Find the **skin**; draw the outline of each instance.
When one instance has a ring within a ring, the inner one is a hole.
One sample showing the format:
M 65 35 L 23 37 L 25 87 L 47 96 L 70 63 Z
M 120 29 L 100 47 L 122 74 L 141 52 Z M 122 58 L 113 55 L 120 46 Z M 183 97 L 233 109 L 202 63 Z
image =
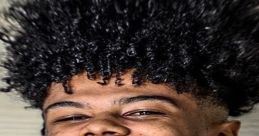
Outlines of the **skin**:
M 65 93 L 62 84 L 58 83 L 53 83 L 49 88 L 49 94 L 44 103 L 43 110 L 48 136 L 225 136 L 233 136 L 237 135 L 240 123 L 231 121 L 220 123 L 209 123 L 205 117 L 197 101 L 191 94 L 187 93 L 178 94 L 174 89 L 164 84 L 154 84 L 147 82 L 140 86 L 136 86 L 132 85 L 131 70 L 122 76 L 124 86 L 119 86 L 114 84 L 116 78 L 111 78 L 110 83 L 104 86 L 97 84 L 97 80 L 89 80 L 85 74 L 83 73 L 73 76 L 70 82 L 70 85 L 74 93 L 70 94 Z

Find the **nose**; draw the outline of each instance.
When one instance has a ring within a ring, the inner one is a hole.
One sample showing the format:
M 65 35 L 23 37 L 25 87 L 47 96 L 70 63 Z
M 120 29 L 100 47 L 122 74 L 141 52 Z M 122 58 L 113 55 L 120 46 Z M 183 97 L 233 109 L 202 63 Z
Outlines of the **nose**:
M 80 136 L 127 136 L 130 132 L 129 128 L 126 127 L 120 124 L 119 124 L 112 120 L 106 119 L 95 119 L 97 120 L 92 120 L 88 122 L 88 124 L 84 127 L 80 133 Z

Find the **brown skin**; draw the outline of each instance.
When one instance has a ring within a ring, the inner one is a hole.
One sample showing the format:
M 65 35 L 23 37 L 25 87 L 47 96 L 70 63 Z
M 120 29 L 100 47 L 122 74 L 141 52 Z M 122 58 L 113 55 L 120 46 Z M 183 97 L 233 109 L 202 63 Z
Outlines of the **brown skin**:
M 201 108 L 206 110 L 201 110 L 200 106 L 197 101 L 191 94 L 187 93 L 179 94 L 173 89 L 164 84 L 154 84 L 147 82 L 140 86 L 136 86 L 132 85 L 131 70 L 122 76 L 124 85 L 122 86 L 118 86 L 114 84 L 115 77 L 111 79 L 109 84 L 104 86 L 96 83 L 96 80 L 89 80 L 84 72 L 75 76 L 74 75 L 70 83 L 71 87 L 74 92 L 72 95 L 65 93 L 62 84 L 54 83 L 49 87 L 49 95 L 44 103 L 44 118 L 46 122 L 47 134 L 49 136 L 237 136 L 240 123 L 236 121 L 226 121 L 218 123 L 212 122 L 208 123 L 208 117 L 207 119 L 203 111 L 209 111 L 208 108 L 215 109 L 216 106 L 211 106 L 207 108 Z

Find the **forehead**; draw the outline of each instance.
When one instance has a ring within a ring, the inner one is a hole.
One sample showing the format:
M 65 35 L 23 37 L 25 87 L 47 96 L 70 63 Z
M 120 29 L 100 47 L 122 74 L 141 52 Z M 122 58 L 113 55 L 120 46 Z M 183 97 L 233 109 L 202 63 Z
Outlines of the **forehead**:
M 171 97 L 172 99 L 176 99 L 183 103 L 193 105 L 196 103 L 196 99 L 192 95 L 188 93 L 184 93 L 178 94 L 174 88 L 169 86 L 165 84 L 154 84 L 148 81 L 145 82 L 139 86 L 132 85 L 132 70 L 130 70 L 121 76 L 123 85 L 119 86 L 115 84 L 116 78 L 112 77 L 107 85 L 101 85 L 96 82 L 101 81 L 101 78 L 97 76 L 97 80 L 89 80 L 85 72 L 73 76 L 69 83 L 70 86 L 73 91 L 73 94 L 69 94 L 65 93 L 62 83 L 52 83 L 48 90 L 49 94 L 44 103 L 44 108 L 45 106 L 55 102 L 73 99 L 73 100 L 78 99 L 85 99 L 85 98 L 89 101 L 93 101 L 97 99 L 103 101 L 108 100 L 105 102 L 112 101 L 124 97 L 140 95 L 155 95 Z

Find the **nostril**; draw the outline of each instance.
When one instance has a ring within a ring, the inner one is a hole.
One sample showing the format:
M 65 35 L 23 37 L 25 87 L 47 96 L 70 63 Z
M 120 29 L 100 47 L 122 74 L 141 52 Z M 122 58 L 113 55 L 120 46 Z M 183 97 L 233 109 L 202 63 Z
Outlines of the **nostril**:
M 115 136 L 116 132 L 110 131 L 106 131 L 101 134 L 104 136 Z
M 89 132 L 90 133 L 87 133 L 83 136 L 95 136 L 93 133 Z
M 103 132 L 102 135 L 103 136 L 116 136 L 117 133 L 115 132 L 109 131 L 105 131 L 107 132 Z M 90 132 L 89 132 L 84 135 L 85 136 L 95 136 L 95 134 Z

